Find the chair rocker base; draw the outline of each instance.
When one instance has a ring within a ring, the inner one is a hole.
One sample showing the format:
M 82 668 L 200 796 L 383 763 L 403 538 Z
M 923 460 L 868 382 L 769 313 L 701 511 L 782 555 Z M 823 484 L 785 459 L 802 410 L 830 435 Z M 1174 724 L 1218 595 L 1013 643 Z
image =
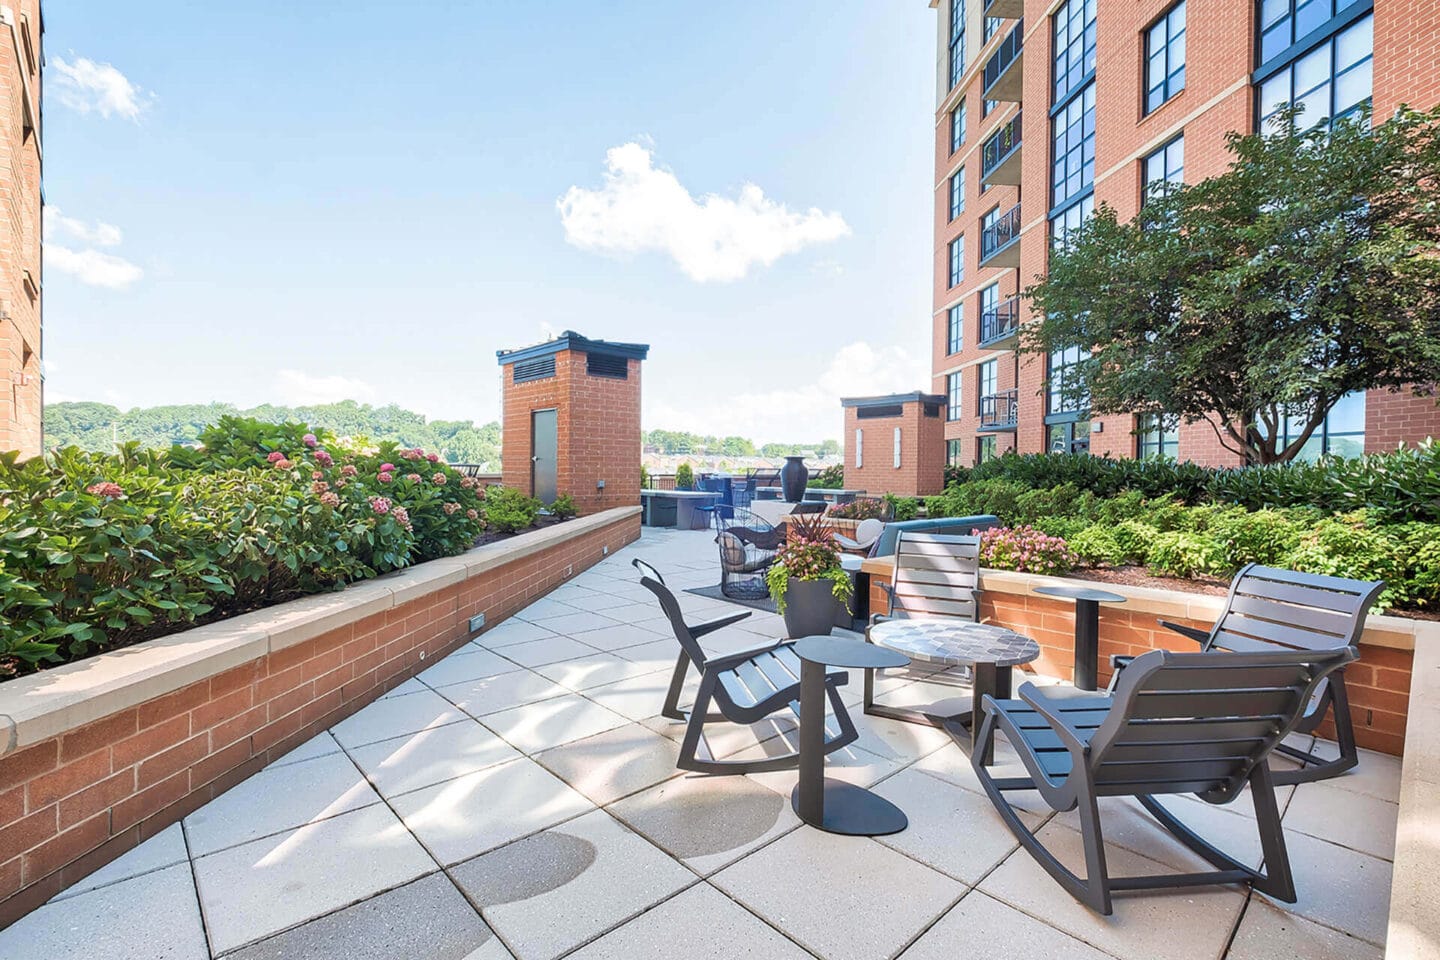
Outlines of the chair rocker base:
M 709 684 L 703 682 L 692 711 L 680 718 L 687 720 L 687 728 L 682 742 L 677 768 L 694 772 L 718 775 L 735 775 L 798 769 L 800 755 L 798 749 L 775 756 L 751 760 L 732 760 L 702 759 L 699 755 L 699 747 L 704 739 L 703 728 L 707 722 L 744 722 L 708 712 L 712 695 Z M 835 685 L 827 682 L 826 692 L 831 710 L 839 725 L 839 731 L 826 739 L 823 754 L 827 755 L 848 746 L 856 741 L 859 735 Z M 758 722 L 763 716 L 747 722 Z
M 1294 904 L 1297 898 L 1273 790 L 1274 782 L 1267 764 L 1261 763 L 1249 779 L 1267 872 L 1256 871 L 1206 842 L 1150 795 L 1135 795 L 1143 807 L 1182 844 L 1217 868 L 1213 871 L 1176 874 L 1112 877 L 1107 872 L 1102 828 L 1095 796 L 1083 791 L 1072 809 L 1078 809 L 1088 877 L 1081 877 L 1063 864 L 1024 823 L 1013 805 L 1004 796 L 1004 792 L 1038 789 L 1033 777 L 996 778 L 981 764 L 974 767 L 983 789 L 1018 842 L 1057 883 L 1081 903 L 1105 917 L 1113 914 L 1112 893 L 1120 892 L 1244 883 L 1271 897 Z M 987 714 L 979 736 L 987 745 L 995 733 L 995 714 Z

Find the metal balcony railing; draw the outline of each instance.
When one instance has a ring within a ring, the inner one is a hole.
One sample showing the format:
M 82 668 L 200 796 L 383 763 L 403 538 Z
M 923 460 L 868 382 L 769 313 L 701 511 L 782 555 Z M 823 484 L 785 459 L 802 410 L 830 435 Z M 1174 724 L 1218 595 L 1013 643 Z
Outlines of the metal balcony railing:
M 1024 19 L 1018 21 L 983 67 L 983 82 L 984 96 L 988 99 L 1013 101 L 1019 99 L 1020 91 L 1018 68 L 1014 80 L 1008 79 L 1012 66 L 1019 68 L 1023 49 Z
M 1019 183 L 1019 175 L 1018 164 L 1013 177 L 991 178 L 993 174 L 1009 160 L 1018 157 L 1022 142 L 1022 112 L 1017 114 L 1003 125 L 982 145 L 982 178 L 987 181 L 1011 183 Z
M 1017 203 L 982 231 L 981 240 L 980 262 L 982 264 L 1007 248 L 1019 238 L 1021 226 L 1021 215 L 1020 204 Z
M 1015 427 L 1018 419 L 1018 389 L 1011 389 L 980 397 L 980 430 L 1001 430 Z
M 980 318 L 980 330 L 979 347 L 990 346 L 1008 339 L 1017 333 L 1020 319 L 1020 297 L 1016 295 L 998 304 L 994 309 L 983 311 Z

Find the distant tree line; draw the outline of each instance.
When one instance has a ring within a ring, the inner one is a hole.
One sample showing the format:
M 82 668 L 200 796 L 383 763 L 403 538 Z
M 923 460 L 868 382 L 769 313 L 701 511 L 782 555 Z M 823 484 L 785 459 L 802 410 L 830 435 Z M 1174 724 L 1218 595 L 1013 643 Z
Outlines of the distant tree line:
M 497 421 L 482 425 L 462 420 L 428 420 L 421 414 L 392 404 L 376 407 L 347 400 L 323 405 L 292 407 L 268 404 L 248 409 L 221 403 L 159 406 L 122 411 L 113 405 L 93 402 L 61 402 L 45 406 L 45 440 L 47 448 L 74 446 L 93 451 L 111 451 L 115 442 L 137 441 L 146 448 L 194 443 L 203 428 L 229 413 L 274 422 L 303 422 L 312 427 L 329 430 L 342 437 L 361 438 L 377 443 L 389 440 L 441 454 L 451 463 L 477 463 L 498 471 L 500 460 L 500 426 Z
M 823 456 L 840 454 L 839 441 L 830 439 L 815 443 L 768 443 L 758 447 L 752 440 L 738 436 L 719 437 L 667 430 L 653 430 L 645 433 L 643 439 L 645 445 L 667 455 L 702 454 L 736 457 L 755 457 L 776 458 L 790 455 L 813 454 Z

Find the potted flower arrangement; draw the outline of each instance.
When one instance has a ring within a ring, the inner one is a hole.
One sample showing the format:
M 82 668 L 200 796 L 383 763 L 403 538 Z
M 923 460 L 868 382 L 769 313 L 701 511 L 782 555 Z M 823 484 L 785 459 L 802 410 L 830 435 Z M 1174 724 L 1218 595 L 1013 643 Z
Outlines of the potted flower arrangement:
M 793 638 L 811 635 L 828 635 L 837 622 L 845 618 L 853 588 L 850 575 L 842 568 L 839 551 L 833 541 L 831 529 L 821 516 L 802 515 L 789 518 L 786 542 L 779 547 L 774 564 L 766 571 L 766 581 L 771 595 L 784 618 L 788 635 Z

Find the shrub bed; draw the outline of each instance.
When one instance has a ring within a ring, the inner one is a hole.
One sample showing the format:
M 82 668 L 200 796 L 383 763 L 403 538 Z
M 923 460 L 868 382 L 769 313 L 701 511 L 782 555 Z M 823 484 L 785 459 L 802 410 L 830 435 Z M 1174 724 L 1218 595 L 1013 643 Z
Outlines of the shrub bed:
M 142 450 L 132 444 L 111 455 L 70 448 L 22 462 L 13 453 L 0 454 L 0 656 L 0 680 L 164 634 L 191 625 L 341 586 L 418 562 L 465 552 L 489 525 L 510 532 L 533 524 L 540 504 L 511 490 L 491 491 L 422 451 L 385 443 L 374 449 L 351 449 L 300 424 L 277 424 L 227 417 L 201 433 L 201 449 Z

